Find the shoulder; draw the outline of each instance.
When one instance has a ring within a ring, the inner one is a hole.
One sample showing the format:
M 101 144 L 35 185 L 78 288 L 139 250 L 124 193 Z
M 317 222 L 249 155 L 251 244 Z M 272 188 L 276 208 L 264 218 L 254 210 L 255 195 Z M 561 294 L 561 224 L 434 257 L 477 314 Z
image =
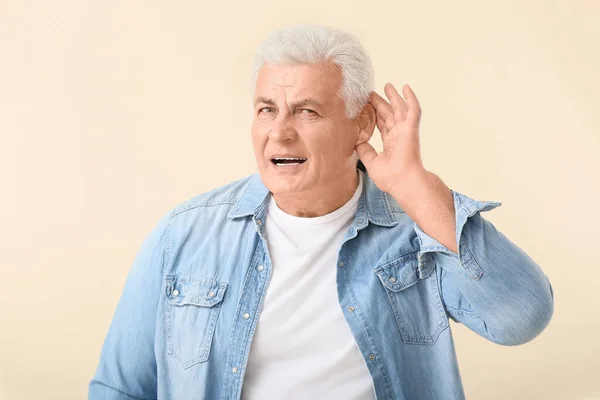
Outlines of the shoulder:
M 152 235 L 161 241 L 172 241 L 178 238 L 184 239 L 191 234 L 201 234 L 212 227 L 221 226 L 227 221 L 227 216 L 230 211 L 247 191 L 254 179 L 260 179 L 257 174 L 246 176 L 213 189 L 196 195 L 172 207 L 165 212 L 154 227 Z
M 201 212 L 208 208 L 215 208 L 229 210 L 240 198 L 244 194 L 252 180 L 257 178 L 257 174 L 252 174 L 228 183 L 203 193 L 198 194 L 191 198 L 182 202 L 174 207 L 170 212 L 168 216 L 172 219 L 179 216 L 195 212 Z

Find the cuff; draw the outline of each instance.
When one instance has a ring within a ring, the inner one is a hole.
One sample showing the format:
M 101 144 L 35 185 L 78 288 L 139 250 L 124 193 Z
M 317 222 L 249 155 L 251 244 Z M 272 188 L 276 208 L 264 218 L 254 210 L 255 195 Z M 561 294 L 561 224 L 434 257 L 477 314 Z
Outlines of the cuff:
M 454 257 L 465 270 L 472 279 L 477 279 L 481 276 L 482 272 L 479 266 L 468 249 L 467 242 L 473 243 L 473 241 L 469 241 L 467 237 L 469 234 L 467 223 L 469 218 L 481 211 L 489 211 L 501 205 L 501 202 L 487 201 L 478 201 L 471 198 L 458 192 L 451 190 L 454 201 L 456 225 L 456 239 L 458 254 L 452 251 L 435 239 L 423 231 L 415 221 L 413 225 L 420 242 L 419 263 L 420 274 L 424 276 L 428 275 L 427 271 L 423 270 L 434 264 L 425 260 L 434 255 L 429 253 L 441 252 L 446 253 Z

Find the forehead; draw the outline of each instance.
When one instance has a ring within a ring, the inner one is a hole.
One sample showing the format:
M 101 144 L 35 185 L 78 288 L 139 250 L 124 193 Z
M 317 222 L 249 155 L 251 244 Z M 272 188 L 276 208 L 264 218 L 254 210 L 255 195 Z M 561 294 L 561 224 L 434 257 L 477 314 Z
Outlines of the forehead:
M 299 65 L 284 65 L 264 64 L 260 70 L 257 77 L 255 95 L 256 97 L 263 96 L 275 99 L 283 95 L 288 101 L 297 98 L 311 97 L 324 103 L 335 101 L 338 97 L 338 89 L 340 88 L 342 77 L 341 72 L 338 67 L 330 64 L 310 65 L 303 64 Z

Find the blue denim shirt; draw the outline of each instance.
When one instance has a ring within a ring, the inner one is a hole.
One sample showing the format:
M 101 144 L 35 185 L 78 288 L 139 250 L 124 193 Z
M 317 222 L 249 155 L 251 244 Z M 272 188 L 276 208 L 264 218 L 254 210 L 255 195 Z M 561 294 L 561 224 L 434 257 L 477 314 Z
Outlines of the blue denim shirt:
M 456 237 L 459 253 L 454 253 L 421 230 L 392 197 L 378 189 L 365 173 L 364 186 L 352 224 L 346 233 L 337 260 L 337 287 L 340 306 L 368 367 L 378 399 L 463 399 L 464 395 L 449 320 L 461 323 L 488 340 L 503 345 L 519 345 L 534 339 L 549 324 L 554 308 L 552 287 L 546 275 L 530 257 L 482 217 L 481 213 L 500 206 L 500 202 L 478 201 L 452 190 L 456 214 Z M 258 175 L 252 175 L 198 196 L 180 205 L 164 216 L 144 242 L 135 259 L 103 345 L 97 370 L 89 385 L 89 399 L 158 399 L 181 400 L 210 399 L 239 399 L 250 348 L 271 274 L 272 268 L 264 235 L 266 210 L 270 194 Z

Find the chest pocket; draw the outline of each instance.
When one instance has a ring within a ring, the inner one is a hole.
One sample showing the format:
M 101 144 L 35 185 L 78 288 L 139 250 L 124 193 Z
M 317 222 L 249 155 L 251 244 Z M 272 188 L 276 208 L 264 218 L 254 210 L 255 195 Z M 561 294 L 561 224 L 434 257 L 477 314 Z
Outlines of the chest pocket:
M 443 306 L 437 281 L 437 272 L 435 268 L 430 268 L 428 277 L 420 278 L 418 270 L 418 260 L 415 253 L 397 259 L 375 268 L 374 271 L 384 287 L 403 341 L 410 344 L 434 344 L 439 335 L 448 325 L 448 319 Z
M 168 275 L 165 279 L 165 325 L 167 354 L 175 358 L 180 366 L 185 369 L 197 364 L 208 360 L 222 301 L 228 284 L 206 277 L 200 277 L 184 275 Z

